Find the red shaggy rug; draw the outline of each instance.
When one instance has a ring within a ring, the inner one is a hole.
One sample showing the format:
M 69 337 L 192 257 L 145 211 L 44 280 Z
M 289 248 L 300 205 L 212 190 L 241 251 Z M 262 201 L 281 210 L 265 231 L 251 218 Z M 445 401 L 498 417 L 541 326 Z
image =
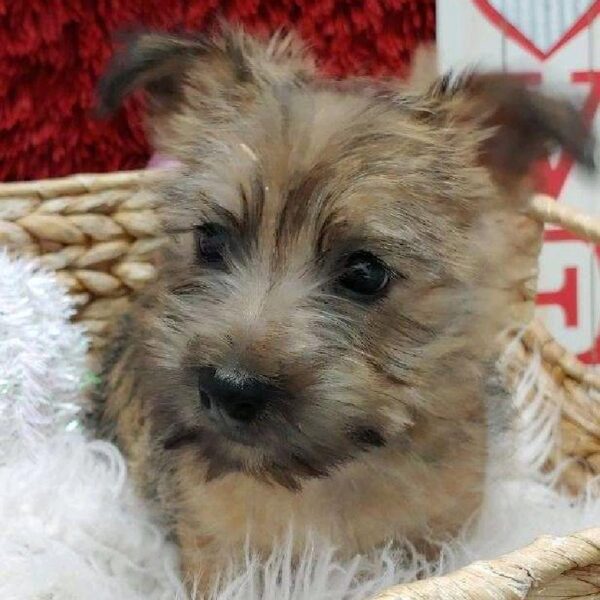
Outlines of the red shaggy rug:
M 0 0 L 0 180 L 34 179 L 80 172 L 98 172 L 141 167 L 147 161 L 149 150 L 141 127 L 139 102 L 134 101 L 109 122 L 99 122 L 93 118 L 94 86 L 112 52 L 112 39 L 119 30 L 140 26 L 173 30 L 206 28 L 218 15 L 242 22 L 252 31 L 267 32 L 282 26 L 293 27 L 311 44 L 324 70 L 335 75 L 355 73 L 403 75 L 412 51 L 420 40 L 432 40 L 435 32 L 435 0 Z

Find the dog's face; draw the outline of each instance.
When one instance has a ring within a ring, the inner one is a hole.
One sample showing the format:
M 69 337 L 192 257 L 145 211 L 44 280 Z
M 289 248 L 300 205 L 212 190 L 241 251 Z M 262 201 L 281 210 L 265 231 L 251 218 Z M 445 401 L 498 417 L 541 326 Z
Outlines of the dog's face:
M 442 81 L 421 96 L 371 82 L 338 83 L 318 78 L 293 41 L 280 40 L 264 46 L 237 33 L 227 33 L 223 39 L 211 42 L 151 35 L 142 37 L 107 79 L 104 96 L 111 105 L 137 84 L 145 83 L 153 102 L 153 125 L 158 146 L 182 164 L 163 192 L 161 215 L 169 239 L 160 282 L 149 294 L 141 334 L 146 353 L 145 393 L 154 397 L 157 435 L 169 450 L 193 443 L 209 465 L 210 476 L 238 469 L 294 487 L 302 477 L 326 476 L 333 467 L 389 446 L 415 451 L 415 438 L 434 423 L 456 424 L 442 446 L 465 443 L 465 423 L 484 429 L 481 407 L 485 370 L 496 333 L 506 324 L 508 268 L 501 262 L 510 256 L 511 241 L 489 224 L 515 212 L 523 198 L 525 175 L 532 161 L 546 153 L 550 144 L 563 144 L 585 162 L 589 142 L 574 112 L 566 104 L 531 94 L 505 78 L 474 76 L 452 84 Z

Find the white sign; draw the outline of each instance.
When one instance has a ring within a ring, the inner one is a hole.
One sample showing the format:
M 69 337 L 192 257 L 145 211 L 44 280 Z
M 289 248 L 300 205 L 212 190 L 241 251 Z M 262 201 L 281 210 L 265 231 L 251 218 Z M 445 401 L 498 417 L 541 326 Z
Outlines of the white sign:
M 437 0 L 437 47 L 441 70 L 478 66 L 484 69 L 502 70 L 522 76 L 533 85 L 551 84 L 581 100 L 584 117 L 593 125 L 600 140 L 600 0 Z M 537 311 L 557 340 L 587 363 L 600 364 L 600 247 L 580 239 L 571 233 L 555 227 L 547 227 L 540 262 Z M 543 166 L 544 182 L 542 191 L 565 203 L 600 217 L 600 178 L 590 178 L 573 167 L 573 161 L 565 154 L 552 157 Z

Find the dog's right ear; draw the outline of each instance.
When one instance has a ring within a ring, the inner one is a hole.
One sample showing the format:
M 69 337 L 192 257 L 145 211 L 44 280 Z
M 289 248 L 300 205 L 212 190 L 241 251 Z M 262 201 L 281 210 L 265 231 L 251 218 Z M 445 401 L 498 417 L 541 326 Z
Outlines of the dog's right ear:
M 183 81 L 194 59 L 209 52 L 209 44 L 202 37 L 187 37 L 153 33 L 145 33 L 129 37 L 122 50 L 115 55 L 98 86 L 99 112 L 103 116 L 108 116 L 117 110 L 127 96 L 136 90 L 142 89 L 147 92 L 152 110 L 168 109 L 173 107 L 181 96 Z
M 122 50 L 117 53 L 100 83 L 98 90 L 100 109 L 104 114 L 109 114 L 117 109 L 125 97 L 137 89 L 144 89 L 148 94 L 152 109 L 171 109 L 187 92 L 204 95 L 206 101 L 226 98 L 230 101 L 241 98 L 246 100 L 261 87 L 283 82 L 297 83 L 314 76 L 314 64 L 301 41 L 291 33 L 274 35 L 271 39 L 262 41 L 251 36 L 235 26 L 222 25 L 220 32 L 212 37 L 200 35 L 188 36 L 157 33 L 145 33 L 130 37 Z
M 220 32 L 213 36 L 184 36 L 156 33 L 145 33 L 130 38 L 122 50 L 116 54 L 98 89 L 100 113 L 106 115 L 114 112 L 128 95 L 137 90 L 145 91 L 148 101 L 149 122 L 155 148 L 169 156 L 185 147 L 197 143 L 199 126 L 213 131 L 215 123 L 221 124 L 237 117 L 262 95 L 281 85 L 298 85 L 315 75 L 314 64 L 301 41 L 292 34 L 278 34 L 267 40 L 260 41 L 234 26 L 222 25 Z

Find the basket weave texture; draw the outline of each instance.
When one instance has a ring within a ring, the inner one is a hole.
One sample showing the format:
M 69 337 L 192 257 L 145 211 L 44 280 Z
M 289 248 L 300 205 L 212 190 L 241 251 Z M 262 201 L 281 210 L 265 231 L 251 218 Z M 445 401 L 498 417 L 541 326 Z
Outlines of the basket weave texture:
M 151 189 L 160 178 L 160 173 L 153 171 L 132 171 L 97 175 L 79 175 L 59 179 L 0 185 L 0 244 L 20 253 L 38 256 L 43 265 L 53 270 L 75 299 L 78 310 L 76 318 L 86 327 L 91 339 L 92 352 L 96 352 L 106 344 L 111 327 L 127 308 L 132 293 L 142 288 L 156 276 L 155 256 L 163 241 L 159 234 L 159 225 L 154 209 L 156 196 Z
M 590 600 L 600 598 L 600 529 L 594 529 L 565 537 L 543 537 L 527 547 L 490 561 L 475 562 L 446 576 L 429 578 L 424 580 L 390 588 L 372 600 L 488 600 L 544 599 L 551 600 L 583 599 Z
M 60 179 L 0 184 L 0 245 L 20 254 L 36 255 L 46 268 L 54 270 L 75 300 L 77 311 L 74 318 L 86 328 L 90 336 L 92 359 L 105 344 L 118 317 L 126 311 L 133 295 L 156 276 L 156 253 L 164 243 L 155 209 L 156 201 L 155 187 L 162 177 L 161 171 L 130 171 L 99 175 L 78 175 Z M 562 538 L 542 538 L 530 546 L 492 561 L 474 563 L 452 574 L 395 587 L 379 595 L 376 600 L 408 599 L 491 598 L 500 600 L 519 598 L 600 598 L 600 528 Z M 593 477 L 600 476 L 600 372 L 584 365 L 556 342 L 540 322 L 534 320 L 515 340 L 515 349 L 501 367 L 509 384 L 515 387 L 533 356 L 541 358 L 540 386 L 531 390 L 532 396 L 543 387 L 543 399 L 560 412 L 558 441 L 549 456 L 546 467 L 550 469 L 568 460 L 558 484 L 575 494 Z M 529 215 L 539 221 L 557 224 L 595 243 L 600 243 L 600 221 L 577 213 L 542 196 L 535 196 L 530 204 Z M 534 284 L 527 287 L 534 293 Z M 532 302 L 532 295 L 523 302 Z

